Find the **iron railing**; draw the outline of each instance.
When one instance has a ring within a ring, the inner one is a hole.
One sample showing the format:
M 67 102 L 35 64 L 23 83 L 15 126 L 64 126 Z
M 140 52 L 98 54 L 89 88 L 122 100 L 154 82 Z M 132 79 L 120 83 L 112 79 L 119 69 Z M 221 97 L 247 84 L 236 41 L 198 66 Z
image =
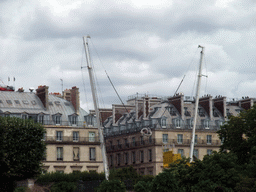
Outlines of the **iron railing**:
M 59 137 L 55 136 L 46 136 L 44 139 L 45 142 L 48 143 L 70 143 L 77 144 L 75 143 L 82 144 L 99 144 L 100 142 L 99 137 L 79 137 L 73 138 L 73 136 L 61 136 L 63 137 L 57 136 Z
M 119 144 L 119 145 L 108 145 L 107 143 L 106 148 L 107 152 L 116 151 L 122 151 L 128 149 L 139 148 L 147 146 L 153 146 L 151 145 L 158 146 L 170 146 L 168 147 L 177 146 L 189 146 L 191 143 L 191 139 L 179 139 L 181 140 L 174 139 L 170 139 L 163 141 L 163 139 L 161 138 L 157 138 L 153 139 L 149 139 L 141 141 L 129 142 L 128 145 L 122 144 L 124 145 Z M 218 147 L 221 145 L 221 141 L 219 140 L 213 140 L 209 141 L 200 139 L 196 141 L 195 146 L 214 146 Z M 120 148 L 120 145 L 125 146 Z

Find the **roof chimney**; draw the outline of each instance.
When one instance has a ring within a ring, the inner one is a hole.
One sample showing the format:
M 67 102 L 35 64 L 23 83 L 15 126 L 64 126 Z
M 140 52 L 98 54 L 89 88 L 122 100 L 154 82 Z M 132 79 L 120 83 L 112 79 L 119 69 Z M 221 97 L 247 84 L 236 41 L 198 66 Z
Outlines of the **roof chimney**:
M 175 106 L 175 107 L 178 111 L 180 114 L 182 119 L 184 119 L 184 95 L 182 94 L 176 94 L 175 96 L 171 97 L 168 98 L 169 103 Z
M 41 86 L 38 86 L 38 89 L 36 89 L 36 94 L 39 98 L 43 104 L 47 111 L 49 107 L 48 100 L 48 91 L 49 87 L 45 85 L 43 86 L 39 85 Z
M 75 85 L 73 88 L 72 86 L 71 93 L 71 102 L 75 110 L 75 113 L 78 114 L 79 114 L 80 102 L 79 91 L 79 87 L 78 89 Z

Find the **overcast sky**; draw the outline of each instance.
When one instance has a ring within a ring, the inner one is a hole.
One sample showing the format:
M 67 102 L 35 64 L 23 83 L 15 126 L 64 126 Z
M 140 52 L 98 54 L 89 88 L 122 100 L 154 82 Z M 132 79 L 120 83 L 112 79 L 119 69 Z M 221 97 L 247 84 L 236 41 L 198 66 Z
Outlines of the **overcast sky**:
M 209 1 L 175 0 L 101 0 L 87 0 L 83 1 L 69 0 L 53 0 L 49 1 L 39 0 L 0 0 L 0 79 L 7 85 L 15 85 L 15 89 L 23 86 L 26 92 L 31 87 L 37 88 L 39 84 L 49 86 L 51 92 L 62 92 L 61 79 L 63 79 L 64 88 L 79 87 L 80 92 L 81 106 L 86 110 L 93 108 L 87 68 L 81 70 L 81 66 L 86 66 L 85 56 L 82 37 L 88 34 L 92 37 L 89 43 L 91 55 L 99 86 L 101 99 L 101 107 L 109 107 L 113 104 L 120 103 L 105 73 L 106 70 L 122 99 L 126 100 L 128 96 L 136 93 L 163 96 L 172 96 L 179 85 L 184 75 L 186 75 L 179 91 L 189 96 L 195 94 L 195 79 L 198 68 L 201 49 L 197 49 L 199 44 L 205 47 L 205 57 L 203 69 L 203 74 L 209 76 L 202 79 L 201 95 L 210 94 L 214 97 L 219 94 L 230 98 L 240 98 L 244 96 L 255 97 L 256 78 L 255 74 L 256 64 L 256 0 L 213 0 Z M 13 83 L 13 77 L 17 79 Z M 11 77 L 10 83 L 7 78 Z

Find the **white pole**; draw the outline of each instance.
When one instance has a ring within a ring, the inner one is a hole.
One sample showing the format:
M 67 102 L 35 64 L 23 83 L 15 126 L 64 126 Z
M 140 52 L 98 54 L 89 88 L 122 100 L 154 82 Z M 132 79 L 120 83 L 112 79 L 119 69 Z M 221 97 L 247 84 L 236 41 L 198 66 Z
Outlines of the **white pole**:
M 202 63 L 204 51 L 204 47 L 203 47 L 199 45 L 198 48 L 202 48 L 200 60 L 198 76 L 197 89 L 196 94 L 196 98 L 194 99 L 196 99 L 194 115 L 194 122 L 192 132 L 192 137 L 190 149 L 190 162 L 194 161 L 193 160 L 194 144 L 195 137 L 195 133 L 197 118 L 198 108 L 199 102 L 199 98 L 200 88 L 202 73 L 201 75 L 202 71 Z
M 88 44 L 87 39 L 91 37 L 89 36 L 85 37 L 83 37 L 83 39 L 86 55 L 87 62 L 87 66 L 89 74 L 91 88 L 94 105 L 96 116 L 97 125 L 99 133 L 100 143 L 102 155 L 103 163 L 105 173 L 105 177 L 107 181 L 109 177 L 109 172 L 107 160 L 106 154 L 106 150 L 104 141 L 103 132 L 103 127 L 101 126 L 100 117 L 99 111 L 97 94 L 92 69 L 90 61 L 90 58 Z

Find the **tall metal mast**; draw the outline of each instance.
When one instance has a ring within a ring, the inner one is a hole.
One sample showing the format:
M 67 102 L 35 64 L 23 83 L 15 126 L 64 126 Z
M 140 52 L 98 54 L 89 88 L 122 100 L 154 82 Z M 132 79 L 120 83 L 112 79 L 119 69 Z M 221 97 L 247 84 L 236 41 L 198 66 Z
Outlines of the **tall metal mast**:
M 199 101 L 199 97 L 201 81 L 202 73 L 201 75 L 202 71 L 202 64 L 204 52 L 204 47 L 203 47 L 199 45 L 198 48 L 202 48 L 200 59 L 199 69 L 198 76 L 197 87 L 196 96 L 195 100 L 196 100 L 195 106 L 194 117 L 194 122 L 192 132 L 192 137 L 190 149 L 190 162 L 194 161 L 193 160 L 194 145 L 195 141 L 194 142 L 195 138 L 195 132 L 197 119 L 198 107 Z
M 102 154 L 103 164 L 105 173 L 105 177 L 107 181 L 109 177 L 109 172 L 107 160 L 106 154 L 106 150 L 104 141 L 103 132 L 103 127 L 101 126 L 99 110 L 97 94 L 96 89 L 95 82 L 91 65 L 89 51 L 88 43 L 87 39 L 91 37 L 88 35 L 87 37 L 83 37 L 83 40 L 85 49 L 87 64 L 87 66 L 89 74 L 91 88 L 94 105 L 95 110 L 96 114 L 96 118 L 99 135 L 100 141 L 101 150 Z

